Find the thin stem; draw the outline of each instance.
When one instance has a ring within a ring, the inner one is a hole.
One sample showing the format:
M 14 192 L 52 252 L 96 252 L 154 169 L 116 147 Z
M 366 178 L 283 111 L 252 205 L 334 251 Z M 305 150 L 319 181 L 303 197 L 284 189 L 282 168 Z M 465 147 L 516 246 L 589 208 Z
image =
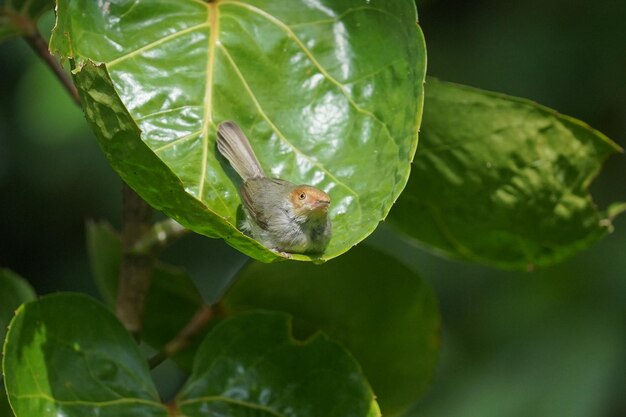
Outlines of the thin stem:
M 67 73 L 56 59 L 50 52 L 47 44 L 40 32 L 36 28 L 29 34 L 24 36 L 24 38 L 38 56 L 45 62 L 48 67 L 55 75 L 69 94 L 75 103 L 80 107 L 81 105 L 79 96 L 76 88 L 71 79 Z
M 152 369 L 168 358 L 188 347 L 196 336 L 204 329 L 215 315 L 215 309 L 204 303 L 196 312 L 192 318 L 178 334 L 170 341 L 166 344 L 162 351 L 158 353 L 149 360 L 149 367 Z
M 169 218 L 156 223 L 139 239 L 134 243 L 134 251 L 138 253 L 155 253 L 173 242 L 189 233 L 189 230 L 171 218 Z
M 129 332 L 138 339 L 142 329 L 143 314 L 145 309 L 145 305 L 152 277 L 154 265 L 154 257 L 152 253 L 137 253 L 134 249 L 137 242 L 151 227 L 153 209 L 127 185 L 123 184 L 123 220 L 122 233 L 123 255 L 120 270 L 116 314 Z

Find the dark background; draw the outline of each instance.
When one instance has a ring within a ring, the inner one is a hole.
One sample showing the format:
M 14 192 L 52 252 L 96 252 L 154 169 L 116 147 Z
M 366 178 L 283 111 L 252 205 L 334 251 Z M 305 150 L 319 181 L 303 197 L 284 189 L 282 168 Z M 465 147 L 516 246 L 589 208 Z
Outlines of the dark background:
M 590 249 L 558 266 L 530 273 L 513 273 L 444 260 L 391 239 L 384 227 L 369 242 L 392 252 L 416 270 L 433 286 L 439 298 L 443 323 L 443 351 L 438 373 L 430 391 L 410 415 L 435 417 L 462 416 L 545 416 L 618 417 L 626 414 L 626 215 L 616 220 L 614 233 Z M 95 294 L 85 250 L 84 223 L 86 219 L 106 219 L 119 227 L 121 183 L 107 164 L 83 118 L 56 81 L 19 38 L 0 43 L 0 266 L 8 267 L 30 280 L 40 294 L 64 289 Z M 443 79 L 531 99 L 588 122 L 624 147 L 626 142 L 626 1 L 599 0 L 595 2 L 551 0 L 473 1 L 418 1 L 420 20 L 428 45 L 428 73 Z M 188 269 L 200 284 L 229 274 L 244 258 L 221 242 L 192 236 L 174 246 L 166 256 Z M 591 190 L 600 209 L 614 201 L 626 201 L 626 160 L 623 154 L 611 158 Z M 49 15 L 41 24 L 48 32 L 52 19 Z

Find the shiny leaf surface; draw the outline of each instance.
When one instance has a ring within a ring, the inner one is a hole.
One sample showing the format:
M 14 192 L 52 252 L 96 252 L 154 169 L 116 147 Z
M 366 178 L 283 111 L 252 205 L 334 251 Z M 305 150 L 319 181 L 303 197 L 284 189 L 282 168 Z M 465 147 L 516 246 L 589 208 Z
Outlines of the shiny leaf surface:
M 177 335 L 203 304 L 202 298 L 192 279 L 182 270 L 157 261 L 146 303 L 142 335 L 143 339 L 155 349 L 160 350 L 172 339 Z M 112 309 L 115 305 L 117 294 L 118 277 L 122 256 L 122 244 L 119 236 L 110 225 L 104 222 L 99 223 L 89 222 L 87 226 L 88 251 L 93 273 L 99 290 Z M 190 370 L 193 358 L 193 353 L 202 339 L 201 335 L 198 335 L 194 344 L 175 356 L 174 360 L 184 368 Z
M 11 271 L 7 269 L 0 268 L 0 344 L 4 341 L 7 328 L 9 323 L 13 316 L 15 311 L 22 303 L 35 299 L 35 293 L 26 280 Z
M 71 294 L 56 294 L 22 305 L 11 323 L 6 342 L 3 369 L 9 400 L 17 417 L 82 417 L 86 416 L 115 417 L 164 417 L 168 415 L 167 410 L 160 402 L 145 361 L 131 337 L 117 320 L 104 306 L 86 296 Z
M 597 210 L 587 189 L 609 155 L 620 150 L 616 144 L 582 122 L 526 100 L 429 79 L 426 85 L 426 96 L 421 145 L 414 162 L 410 181 L 390 216 L 391 223 L 399 230 L 424 245 L 448 256 L 510 269 L 526 269 L 553 264 L 585 248 L 611 231 L 610 216 Z
M 294 316 L 294 332 L 304 335 L 320 330 L 342 343 L 358 360 L 375 391 L 383 413 L 388 416 L 397 414 L 418 399 L 432 381 L 439 353 L 439 316 L 436 300 L 432 291 L 419 277 L 393 259 L 373 249 L 360 246 L 338 259 L 321 266 L 298 263 L 286 263 L 267 265 L 253 262 L 242 271 L 223 301 L 224 309 L 229 313 L 250 309 L 263 308 L 287 312 Z
M 87 116 L 112 166 L 145 200 L 194 231 L 212 237 L 221 237 L 244 253 L 268 263 L 280 257 L 237 230 L 238 180 L 214 148 L 216 125 L 227 118 L 237 121 L 247 133 L 266 173 L 295 182 L 315 185 L 330 193 L 334 236 L 322 258 L 297 255 L 296 260 L 327 259 L 341 254 L 370 234 L 387 213 L 406 183 L 415 148 L 422 107 L 425 54 L 424 38 L 416 22 L 415 4 L 410 0 L 364 2 L 356 0 L 329 2 L 257 0 L 247 2 L 220 0 L 207 3 L 199 0 L 142 2 L 129 0 L 112 3 L 87 0 L 59 0 L 57 25 L 50 45 L 58 56 L 75 58 L 75 78 Z
M 240 417 L 246 416 L 337 417 L 379 417 L 380 413 L 372 392 L 353 357 L 339 345 L 322 334 L 317 334 L 304 342 L 296 340 L 291 336 L 289 317 L 285 314 L 269 312 L 243 313 L 216 326 L 200 347 L 191 377 L 177 398 L 177 404 L 180 414 L 190 417 L 209 416 L 221 416 Z
M 14 36 L 31 35 L 36 29 L 36 23 L 40 16 L 45 12 L 52 9 L 54 5 L 53 0 L 0 0 L 0 40 Z

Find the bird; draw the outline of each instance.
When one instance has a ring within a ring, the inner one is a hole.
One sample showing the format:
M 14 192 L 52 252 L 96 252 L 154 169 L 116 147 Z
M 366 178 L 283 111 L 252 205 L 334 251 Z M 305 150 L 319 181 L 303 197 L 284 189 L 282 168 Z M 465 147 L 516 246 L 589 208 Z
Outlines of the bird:
M 219 124 L 217 131 L 217 149 L 227 160 L 243 181 L 239 191 L 241 196 L 244 219 L 240 226 L 242 231 L 272 250 L 286 256 L 297 253 L 305 254 L 324 253 L 332 234 L 331 220 L 329 215 L 330 197 L 327 193 L 311 185 L 298 185 L 283 179 L 268 177 L 259 162 L 250 143 L 241 128 L 233 121 L 225 121 Z

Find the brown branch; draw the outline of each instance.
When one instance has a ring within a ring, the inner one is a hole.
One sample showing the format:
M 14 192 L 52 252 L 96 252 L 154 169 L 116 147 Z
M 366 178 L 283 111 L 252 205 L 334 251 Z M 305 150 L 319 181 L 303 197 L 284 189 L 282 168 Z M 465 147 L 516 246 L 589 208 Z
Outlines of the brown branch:
M 125 183 L 123 189 L 122 237 L 123 255 L 120 270 L 116 311 L 117 316 L 129 332 L 138 339 L 142 329 L 142 324 L 146 301 L 152 277 L 154 266 L 154 257 L 152 253 L 142 253 L 135 250 L 136 243 L 151 227 L 153 209 Z
M 81 105 L 79 96 L 76 88 L 70 77 L 57 60 L 50 52 L 46 42 L 38 30 L 34 29 L 31 33 L 23 36 L 26 41 L 38 56 L 45 62 L 48 67 L 54 74 L 69 94 L 75 103 L 80 107 Z
M 168 358 L 188 347 L 196 336 L 204 329 L 215 315 L 215 309 L 204 303 L 196 312 L 192 318 L 180 332 L 170 341 L 166 344 L 162 351 L 158 353 L 149 360 L 149 367 L 152 369 Z

